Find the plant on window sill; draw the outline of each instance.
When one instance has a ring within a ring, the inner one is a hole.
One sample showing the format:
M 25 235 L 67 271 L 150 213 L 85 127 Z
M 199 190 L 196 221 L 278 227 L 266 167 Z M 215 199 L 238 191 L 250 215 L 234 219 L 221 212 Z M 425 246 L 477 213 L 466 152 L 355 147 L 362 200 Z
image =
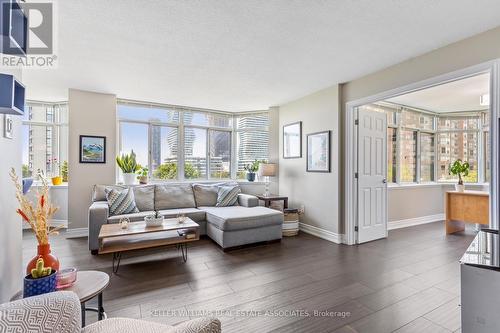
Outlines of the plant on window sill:
M 462 176 L 466 177 L 469 173 L 470 166 L 468 162 L 463 162 L 462 160 L 458 159 L 451 165 L 449 169 L 451 175 L 458 176 L 459 180 L 458 179 L 458 184 L 455 185 L 457 191 L 459 192 L 463 192 L 464 190 L 464 185 Z

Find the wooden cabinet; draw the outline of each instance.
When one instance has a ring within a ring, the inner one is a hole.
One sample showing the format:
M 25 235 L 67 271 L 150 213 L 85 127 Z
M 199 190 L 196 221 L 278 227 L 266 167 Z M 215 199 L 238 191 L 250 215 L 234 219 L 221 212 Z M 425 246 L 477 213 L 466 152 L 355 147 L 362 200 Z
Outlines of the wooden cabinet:
M 463 191 L 465 192 L 447 191 L 445 199 L 446 211 L 446 216 L 445 225 L 447 234 L 453 233 L 459 231 L 463 231 L 465 228 L 465 223 L 476 223 L 484 225 L 489 225 L 489 193 L 480 191 Z

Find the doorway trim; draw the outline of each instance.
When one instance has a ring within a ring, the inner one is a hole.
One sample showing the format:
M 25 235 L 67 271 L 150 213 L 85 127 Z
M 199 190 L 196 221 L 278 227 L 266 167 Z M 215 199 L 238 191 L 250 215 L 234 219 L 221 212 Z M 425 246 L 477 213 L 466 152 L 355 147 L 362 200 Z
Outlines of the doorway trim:
M 357 168 L 357 129 L 355 125 L 356 118 L 355 109 L 360 106 L 412 92 L 473 76 L 484 73 L 490 73 L 490 137 L 489 135 L 491 154 L 491 173 L 489 190 L 490 194 L 490 228 L 498 229 L 499 213 L 497 200 L 498 194 L 498 178 L 499 170 L 498 155 L 498 139 L 500 100 L 499 92 L 500 86 L 500 59 L 497 59 L 427 79 L 352 101 L 347 102 L 345 106 L 345 142 L 344 146 L 345 150 L 344 171 L 345 169 L 344 185 L 346 198 L 344 203 L 345 221 L 345 231 L 344 242 L 349 245 L 357 244 L 357 233 L 354 228 L 358 225 L 357 210 L 357 180 L 355 176 Z

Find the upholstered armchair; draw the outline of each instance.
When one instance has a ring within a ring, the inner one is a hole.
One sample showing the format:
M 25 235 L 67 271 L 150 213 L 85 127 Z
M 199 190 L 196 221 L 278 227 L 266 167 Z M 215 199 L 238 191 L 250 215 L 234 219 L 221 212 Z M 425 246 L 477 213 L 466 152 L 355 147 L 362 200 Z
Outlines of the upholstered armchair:
M 134 333 L 138 332 L 145 333 L 221 333 L 221 325 L 219 319 L 201 318 L 188 321 L 175 326 L 169 326 L 146 321 L 123 318 L 110 318 L 81 328 L 81 307 L 78 297 L 73 292 L 61 291 L 38 296 L 32 297 L 0 305 L 0 332 L 72 333 Z

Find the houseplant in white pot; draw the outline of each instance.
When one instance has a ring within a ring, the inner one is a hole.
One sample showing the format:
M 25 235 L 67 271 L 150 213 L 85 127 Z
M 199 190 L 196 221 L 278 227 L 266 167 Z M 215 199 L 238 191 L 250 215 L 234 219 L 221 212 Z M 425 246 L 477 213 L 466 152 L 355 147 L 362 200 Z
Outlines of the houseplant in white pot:
M 450 166 L 450 174 L 455 175 L 453 176 L 458 176 L 459 179 L 458 184 L 455 184 L 455 188 L 457 192 L 463 192 L 464 190 L 463 176 L 467 176 L 469 173 L 470 166 L 468 162 L 463 162 L 462 160 L 458 159 Z
M 124 154 L 116 157 L 116 161 L 121 170 L 122 170 L 124 183 L 126 185 L 134 185 L 136 177 L 136 173 L 140 168 L 136 161 L 136 155 L 132 149 L 131 154 Z

